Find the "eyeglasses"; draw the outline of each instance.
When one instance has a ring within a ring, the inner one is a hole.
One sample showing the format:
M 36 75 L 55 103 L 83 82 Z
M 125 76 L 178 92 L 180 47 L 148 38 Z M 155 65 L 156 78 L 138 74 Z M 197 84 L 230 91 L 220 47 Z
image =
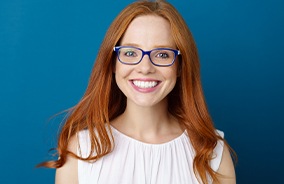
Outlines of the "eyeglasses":
M 176 50 L 168 48 L 156 48 L 149 51 L 145 51 L 139 48 L 131 46 L 117 46 L 113 48 L 116 53 L 118 58 L 118 59 L 121 63 L 129 65 L 135 65 L 141 62 L 144 56 L 144 55 L 148 55 L 152 64 L 156 66 L 167 67 L 167 66 L 171 66 L 175 62 L 176 56 L 181 54 L 179 50 Z

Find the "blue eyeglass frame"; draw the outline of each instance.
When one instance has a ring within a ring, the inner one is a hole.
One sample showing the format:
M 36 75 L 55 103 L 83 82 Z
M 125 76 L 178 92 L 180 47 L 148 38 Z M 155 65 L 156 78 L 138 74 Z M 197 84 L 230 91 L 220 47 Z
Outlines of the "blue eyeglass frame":
M 177 50 L 169 48 L 157 48 L 147 51 L 142 50 L 141 48 L 130 46 L 115 46 L 113 49 L 116 53 L 119 61 L 124 64 L 129 65 L 136 65 L 140 63 L 145 55 L 148 55 L 151 63 L 156 66 L 162 67 L 166 67 L 171 66 L 173 65 L 175 61 L 177 56 L 182 54 L 181 53 L 179 50 Z M 150 55 L 152 51 L 154 51 L 155 50 L 169 50 L 174 52 L 174 58 L 171 64 L 164 65 L 160 65 L 153 62 Z M 122 48 L 132 48 L 140 50 L 142 52 L 142 56 L 140 60 L 138 62 L 134 63 L 126 63 L 120 60 L 119 54 L 119 50 Z

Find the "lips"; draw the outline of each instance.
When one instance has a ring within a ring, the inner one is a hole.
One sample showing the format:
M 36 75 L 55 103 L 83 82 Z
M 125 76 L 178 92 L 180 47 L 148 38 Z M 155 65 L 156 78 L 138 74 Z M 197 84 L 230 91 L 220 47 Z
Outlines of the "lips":
M 134 85 L 135 86 L 142 89 L 154 88 L 155 87 L 158 85 L 158 81 L 147 81 L 133 80 L 132 82 Z

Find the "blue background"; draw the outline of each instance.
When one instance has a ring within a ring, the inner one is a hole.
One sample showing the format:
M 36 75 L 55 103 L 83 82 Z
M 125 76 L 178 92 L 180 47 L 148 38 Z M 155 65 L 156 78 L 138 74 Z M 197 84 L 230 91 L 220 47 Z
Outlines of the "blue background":
M 48 149 L 55 145 L 56 135 L 61 117 L 50 119 L 51 116 L 76 104 L 84 93 L 95 57 L 106 30 L 114 18 L 131 0 L 80 1 L 70 0 L 0 0 L 0 124 L 1 128 L 0 139 L 1 151 L 0 183 L 15 183 L 43 184 L 54 183 L 54 169 L 34 169 L 36 164 L 46 159 L 50 158 L 47 153 Z M 169 0 L 183 16 L 188 24 L 196 40 L 201 60 L 202 70 L 202 79 L 207 102 L 217 128 L 223 130 L 228 141 L 238 154 L 239 160 L 236 168 L 238 183 L 245 184 L 284 183 L 283 178 L 284 152 L 283 127 L 284 62 L 284 0 L 189 0 L 185 1 L 175 0 Z

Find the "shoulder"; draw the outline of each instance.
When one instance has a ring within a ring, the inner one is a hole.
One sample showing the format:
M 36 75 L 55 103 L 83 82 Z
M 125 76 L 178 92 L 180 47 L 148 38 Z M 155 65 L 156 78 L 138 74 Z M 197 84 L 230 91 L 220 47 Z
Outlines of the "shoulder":
M 212 161 L 213 162 L 212 167 L 212 169 L 218 173 L 220 175 L 218 177 L 220 184 L 234 184 L 236 183 L 236 179 L 234 166 L 229 148 L 228 147 L 222 140 L 219 140 L 215 148 L 214 149 L 214 154 L 215 156 Z M 217 130 L 216 129 L 216 133 L 222 137 L 223 139 L 224 137 L 224 132 Z
M 217 173 L 221 175 L 218 177 L 220 184 L 236 184 L 236 179 L 234 165 L 231 156 L 230 152 L 227 146 L 225 144 L 223 151 L 221 162 L 219 168 L 218 167 Z
M 71 156 L 67 156 L 67 159 L 65 164 L 61 167 L 57 169 L 56 168 L 56 172 L 55 183 L 58 184 L 67 184 L 65 183 L 72 184 L 78 184 L 78 175 L 77 173 L 78 169 L 77 159 Z M 77 137 L 75 134 L 70 140 L 68 147 L 68 150 L 76 154 L 77 153 L 78 141 Z
M 217 171 L 220 166 L 223 154 L 224 146 L 224 141 L 222 140 L 218 140 L 218 141 L 213 151 L 213 154 L 211 162 L 211 168 L 215 171 Z M 219 130 L 215 130 L 216 134 L 223 138 L 224 138 L 224 132 L 223 132 Z

